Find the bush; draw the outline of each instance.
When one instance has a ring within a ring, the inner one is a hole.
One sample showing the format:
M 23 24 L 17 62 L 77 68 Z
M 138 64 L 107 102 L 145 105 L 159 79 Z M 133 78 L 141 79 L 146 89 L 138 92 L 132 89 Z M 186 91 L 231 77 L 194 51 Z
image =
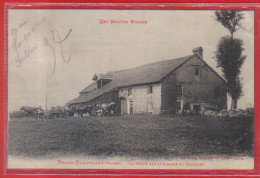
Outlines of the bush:
M 23 111 L 12 111 L 14 112 L 10 113 L 10 118 L 20 118 L 25 117 L 28 115 Z

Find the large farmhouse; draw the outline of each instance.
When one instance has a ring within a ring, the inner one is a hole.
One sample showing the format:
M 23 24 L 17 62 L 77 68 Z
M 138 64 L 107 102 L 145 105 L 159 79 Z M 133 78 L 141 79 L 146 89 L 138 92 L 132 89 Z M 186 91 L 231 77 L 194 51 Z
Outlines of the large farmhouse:
M 139 114 L 150 113 L 158 115 L 167 112 L 173 113 L 185 110 L 193 110 L 199 112 L 202 108 L 209 107 L 219 110 L 226 109 L 227 105 L 227 93 L 225 80 L 214 71 L 203 59 L 203 49 L 201 47 L 193 49 L 193 55 L 180 58 L 153 63 L 130 69 L 111 72 L 104 74 L 95 74 L 92 83 L 80 92 L 80 96 L 74 99 L 68 103 L 68 106 L 77 105 L 90 105 L 94 107 L 113 102 L 115 103 L 115 114 Z

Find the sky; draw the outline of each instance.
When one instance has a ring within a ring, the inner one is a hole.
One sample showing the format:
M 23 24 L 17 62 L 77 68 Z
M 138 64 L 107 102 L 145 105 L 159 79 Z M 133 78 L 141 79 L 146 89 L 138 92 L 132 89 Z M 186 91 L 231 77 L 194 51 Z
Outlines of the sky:
M 47 102 L 48 108 L 58 105 L 62 106 L 67 102 L 77 97 L 80 91 L 90 84 L 95 73 L 102 73 L 136 67 L 144 64 L 191 55 L 193 48 L 201 46 L 204 50 L 203 55 L 205 61 L 222 76 L 221 70 L 216 68 L 215 55 L 216 47 L 221 37 L 229 35 L 229 31 L 216 21 L 214 11 L 180 10 L 63 10 L 9 9 L 8 14 L 8 105 L 9 111 L 19 110 L 21 106 L 41 106 L 45 109 L 46 101 L 46 91 L 48 97 Z M 244 11 L 245 17 L 239 30 L 233 36 L 244 41 L 244 53 L 247 57 L 245 62 L 241 69 L 241 79 L 243 86 L 243 95 L 238 102 L 238 108 L 244 108 L 254 106 L 254 11 Z M 110 20 L 128 21 L 128 23 L 116 23 L 111 24 Z M 131 24 L 131 20 L 147 22 L 139 24 Z M 100 24 L 101 19 L 109 22 Z

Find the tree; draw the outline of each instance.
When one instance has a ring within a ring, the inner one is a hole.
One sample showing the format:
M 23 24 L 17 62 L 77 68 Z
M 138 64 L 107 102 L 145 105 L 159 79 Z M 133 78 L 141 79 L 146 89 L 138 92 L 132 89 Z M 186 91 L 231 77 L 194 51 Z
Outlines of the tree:
M 226 36 L 221 38 L 217 46 L 216 56 L 217 66 L 221 68 L 227 83 L 228 92 L 232 99 L 231 109 L 237 109 L 237 100 L 241 97 L 242 93 L 242 85 L 240 81 L 239 76 L 241 72 L 240 69 L 244 62 L 246 58 L 246 56 L 242 54 L 244 50 L 243 45 L 243 41 L 239 39 L 233 38 L 234 34 L 239 28 L 241 20 L 245 18 L 241 11 L 222 10 L 220 11 L 216 11 L 215 14 L 217 18 L 215 19 L 218 21 L 226 28 L 230 31 L 230 36 Z
M 244 15 L 241 11 L 229 10 L 219 10 L 221 11 L 216 11 L 215 14 L 217 19 L 216 20 L 220 22 L 223 26 L 229 30 L 231 34 L 231 38 L 233 38 L 233 36 L 234 32 L 235 32 L 240 28 L 237 28 L 241 25 L 240 22 L 243 18 L 244 20 Z

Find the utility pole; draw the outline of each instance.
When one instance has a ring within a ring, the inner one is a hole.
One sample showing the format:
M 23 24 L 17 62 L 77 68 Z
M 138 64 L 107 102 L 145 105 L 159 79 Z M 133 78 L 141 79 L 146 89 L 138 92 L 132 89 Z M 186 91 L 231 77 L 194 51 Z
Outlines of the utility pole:
M 46 112 L 48 107 L 48 105 L 47 107 L 48 99 L 48 65 L 47 63 L 46 72 L 46 104 L 45 102 L 46 108 Z

